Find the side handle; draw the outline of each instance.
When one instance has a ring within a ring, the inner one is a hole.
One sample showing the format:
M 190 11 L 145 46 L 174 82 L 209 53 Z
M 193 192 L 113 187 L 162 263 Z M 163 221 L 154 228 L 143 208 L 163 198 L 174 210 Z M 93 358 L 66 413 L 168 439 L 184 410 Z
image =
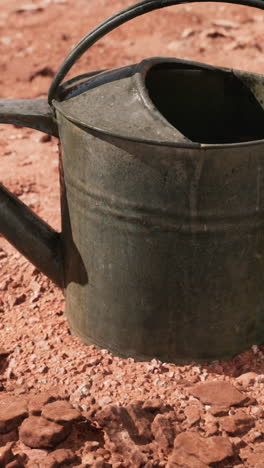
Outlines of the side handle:
M 33 264 L 60 287 L 63 287 L 63 276 L 62 259 L 60 243 L 60 234 L 54 230 L 16 197 L 12 194 L 0 183 L 0 233 Z M 56 122 L 53 118 L 50 107 L 45 100 L 0 100 L 0 123 L 8 123 L 33 128 L 54 136 L 58 136 L 58 130 Z
M 224 1 L 225 3 L 238 4 L 258 8 L 264 10 L 264 0 L 141 0 L 111 16 L 96 27 L 81 40 L 70 52 L 56 73 L 51 84 L 48 95 L 48 101 L 51 105 L 53 99 L 57 97 L 58 88 L 61 83 L 69 71 L 78 59 L 100 39 L 121 25 L 135 18 L 155 10 L 170 6 L 188 3 L 203 2 L 208 1 L 218 3 Z

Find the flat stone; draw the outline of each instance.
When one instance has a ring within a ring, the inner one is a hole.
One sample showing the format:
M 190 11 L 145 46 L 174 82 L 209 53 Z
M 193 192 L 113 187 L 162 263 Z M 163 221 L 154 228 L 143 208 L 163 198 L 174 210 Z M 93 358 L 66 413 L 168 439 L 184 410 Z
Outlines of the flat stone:
M 103 408 L 96 416 L 97 421 L 104 429 L 114 451 L 122 455 L 130 467 L 136 468 L 140 468 L 147 463 L 147 459 L 144 453 L 140 449 L 140 445 L 134 441 L 142 441 L 142 433 L 139 437 L 138 428 L 135 426 L 134 421 L 128 412 L 126 408 L 120 407 L 116 405 L 111 405 Z
M 201 461 L 194 455 L 186 453 L 183 449 L 177 449 L 172 452 L 168 459 L 168 463 L 165 468 L 188 468 L 209 468 L 209 465 Z
M 95 461 L 92 465 L 92 468 L 112 468 L 112 465 L 111 465 L 107 463 L 103 460 L 99 460 Z M 150 465 L 146 464 L 145 463 L 144 468 L 149 468 L 149 466 Z M 86 465 L 82 468 L 86 468 L 87 465 Z M 152 466 L 153 468 L 153 465 Z
M 233 447 L 231 443 L 228 438 L 219 436 L 214 436 L 206 438 L 202 437 L 198 433 L 194 432 L 183 432 L 176 436 L 173 453 L 175 454 L 184 452 L 188 455 L 196 457 L 199 461 L 206 464 L 210 464 L 220 462 L 234 455 Z
M 57 449 L 49 454 L 42 462 L 40 461 L 40 465 L 44 468 L 56 468 L 60 466 L 75 464 L 78 462 L 81 463 L 81 459 L 71 450 L 67 449 Z
M 42 412 L 42 416 L 49 420 L 59 423 L 68 422 L 72 422 L 81 418 L 81 412 L 73 407 L 69 402 L 63 400 L 59 400 L 52 403 L 49 403 L 44 406 Z
M 224 407 L 237 406 L 243 404 L 243 402 L 247 400 L 248 397 L 235 388 L 233 385 L 227 382 L 217 381 L 209 381 L 211 382 L 200 383 L 188 389 L 190 394 L 191 394 L 200 400 L 203 404 L 211 405 L 215 405 Z
M 0 433 L 4 434 L 9 432 L 18 427 L 21 423 L 28 415 L 27 400 L 22 398 L 18 399 L 17 397 L 13 398 L 8 397 L 6 398 L 2 398 L 0 402 Z
M 54 422 L 46 419 L 40 416 L 30 416 L 29 418 L 25 419 L 20 427 L 19 432 L 19 437 L 22 442 L 26 445 L 32 448 L 52 448 L 67 438 L 71 431 L 71 424 L 61 425 Z
M 246 413 L 242 410 L 241 410 L 236 413 L 236 414 L 228 416 L 225 416 L 219 419 L 219 423 L 222 430 L 226 431 L 228 434 L 235 435 L 248 429 L 248 430 L 254 426 L 255 422 L 254 418 Z
M 131 404 L 126 407 L 126 410 L 132 421 L 136 430 L 135 435 L 140 439 L 142 443 L 146 443 L 151 442 L 153 437 L 151 430 L 151 424 L 154 418 L 153 411 L 149 411 L 149 410 L 143 407 L 143 401 L 137 400 L 133 400 Z
M 176 435 L 176 432 L 173 426 L 169 415 L 157 414 L 154 419 L 151 425 L 151 430 L 154 437 L 160 449 L 162 449 L 164 453 L 167 453 L 171 447 L 173 447 L 174 440 Z
M 200 421 L 201 417 L 201 412 L 199 408 L 195 405 L 188 405 L 184 410 L 184 414 L 185 412 L 187 422 L 190 427 Z
M 218 425 L 215 423 L 209 422 L 204 424 L 203 428 L 205 431 L 208 437 L 209 434 L 210 436 L 215 435 L 218 433 Z
M 18 440 L 18 429 L 16 428 L 7 433 L 0 434 L 0 445 L 2 446 L 8 443 L 9 442 L 13 442 Z
M 177 464 L 177 463 L 172 460 L 172 461 L 171 461 L 166 464 L 166 468 L 182 468 L 182 465 Z M 172 457 L 170 458 L 172 459 Z M 120 468 L 119 466 L 118 468 Z
M 145 411 L 151 412 L 155 414 L 159 413 L 163 413 L 172 409 L 170 406 L 165 404 L 164 401 L 158 398 L 154 398 L 152 399 L 146 400 L 143 402 L 142 409 L 147 410 Z
M 32 464 L 33 466 L 33 468 L 37 468 L 38 464 L 38 461 L 41 460 L 43 461 L 48 456 L 49 452 L 48 450 L 40 449 L 34 449 L 23 447 L 23 451 L 22 455 L 26 456 L 25 464 L 27 468 Z
M 28 407 L 30 416 L 31 415 L 40 415 L 43 407 L 44 406 L 49 403 L 59 400 L 66 400 L 70 397 L 63 390 L 58 387 L 54 387 L 46 391 L 44 391 L 36 395 L 30 397 Z
M 247 462 L 248 466 L 256 468 L 263 468 L 263 462 L 264 452 L 260 453 L 254 453 L 253 451 L 252 455 L 251 453 L 247 459 Z
M 217 417 L 225 416 L 227 415 L 230 409 L 229 407 L 217 406 L 214 405 L 209 408 L 208 412 L 214 416 L 219 416 Z
M 55 401 L 54 397 L 49 394 L 51 393 L 47 392 L 43 392 L 37 395 L 36 395 L 29 400 L 29 406 L 28 404 L 29 414 L 32 415 L 40 415 L 42 410 L 43 406 L 54 401 Z

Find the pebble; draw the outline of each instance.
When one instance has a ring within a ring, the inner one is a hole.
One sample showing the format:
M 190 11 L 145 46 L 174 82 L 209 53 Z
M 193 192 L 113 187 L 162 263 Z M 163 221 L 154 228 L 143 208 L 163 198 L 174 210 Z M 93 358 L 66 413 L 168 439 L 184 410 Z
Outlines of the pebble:
M 74 408 L 69 402 L 63 400 L 59 400 L 54 402 L 46 404 L 42 410 L 42 416 L 47 419 L 58 423 L 71 422 L 75 421 L 81 418 L 81 413 L 78 409 Z
M 193 405 L 188 405 L 184 410 L 184 412 L 186 416 L 188 425 L 191 426 L 192 426 L 201 420 L 201 412 L 199 408 L 197 406 Z
M 182 455 L 186 454 L 188 460 L 188 456 L 196 457 L 200 462 L 206 464 L 206 466 L 213 463 L 218 463 L 234 455 L 234 450 L 232 444 L 227 437 L 215 436 L 204 438 L 200 434 L 193 432 L 183 432 L 176 436 L 174 444 L 174 448 L 172 454 L 173 459 L 177 459 L 177 455 Z M 182 457 L 181 462 L 182 464 Z M 188 467 L 188 461 L 187 464 Z
M 19 432 L 19 437 L 22 442 L 29 447 L 34 448 L 52 448 L 67 438 L 71 431 L 71 425 L 61 425 L 54 422 L 46 419 L 40 416 L 31 416 L 24 420 L 20 427 Z
M 227 382 L 215 381 L 211 381 L 209 382 L 197 384 L 189 389 L 189 393 L 198 398 L 203 404 L 207 404 L 211 405 L 228 407 L 236 405 L 242 405 L 247 398 L 247 396 L 242 393 L 234 387 L 231 383 Z
M 0 466 L 3 467 L 4 467 L 14 459 L 14 455 L 12 451 L 14 444 L 13 442 L 9 442 L 9 443 L 2 447 L 0 447 Z
M 70 465 L 74 464 L 75 467 L 78 463 L 81 463 L 81 460 L 72 450 L 68 449 L 57 449 L 50 453 L 44 460 L 40 460 L 41 466 L 41 467 L 46 468 L 55 468 L 66 465 Z
M 9 397 L 5 398 L 5 397 L 0 400 L 0 433 L 8 433 L 14 429 L 19 426 L 19 425 L 28 415 L 27 401 L 24 399 L 12 398 Z
M 243 386 L 246 387 L 255 383 L 258 376 L 258 374 L 254 372 L 249 372 L 245 373 L 236 378 L 236 381 Z
M 173 444 L 176 434 L 174 426 L 169 415 L 157 414 L 154 419 L 151 425 L 151 430 L 156 442 L 161 450 L 165 453 L 168 453 L 169 449 L 173 447 Z
M 231 435 L 236 435 L 245 430 L 245 429 L 249 429 L 254 426 L 255 422 L 254 418 L 251 416 L 247 414 L 242 410 L 238 410 L 234 415 L 226 416 L 223 417 L 219 419 L 219 422 L 221 429 Z

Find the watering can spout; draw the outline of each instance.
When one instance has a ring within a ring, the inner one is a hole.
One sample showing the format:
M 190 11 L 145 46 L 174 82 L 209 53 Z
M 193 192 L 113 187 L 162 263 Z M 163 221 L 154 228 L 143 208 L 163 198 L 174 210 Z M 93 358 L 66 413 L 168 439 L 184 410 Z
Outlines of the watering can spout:
M 32 128 L 43 132 L 53 136 L 58 136 L 58 129 L 56 121 L 53 117 L 51 109 L 46 100 L 42 99 L 37 100 L 31 99 L 13 100 L 0 100 L 0 123 L 12 124 Z
M 54 230 L 36 215 L 23 203 L 13 195 L 0 183 L 0 233 L 41 271 L 45 274 L 59 286 L 63 287 L 63 280 L 60 241 L 60 234 Z M 14 124 L 33 128 L 54 136 L 58 135 L 56 122 L 53 119 L 50 108 L 45 100 L 0 100 L 0 122 Z

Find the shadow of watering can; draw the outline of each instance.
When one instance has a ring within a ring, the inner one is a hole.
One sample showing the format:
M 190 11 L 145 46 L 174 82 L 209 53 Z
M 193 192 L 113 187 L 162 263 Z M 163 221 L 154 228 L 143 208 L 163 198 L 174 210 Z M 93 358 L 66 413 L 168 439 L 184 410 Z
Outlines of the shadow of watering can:
M 140 359 L 158 358 L 165 361 L 184 362 L 229 358 L 253 345 L 264 343 L 264 76 L 172 58 L 150 58 L 139 63 L 113 70 L 98 71 L 82 75 L 61 84 L 68 71 L 78 58 L 101 37 L 126 21 L 156 9 L 186 2 L 175 0 L 144 0 L 106 20 L 83 39 L 69 55 L 57 73 L 50 88 L 48 102 L 41 100 L 0 100 L 0 121 L 34 128 L 60 138 L 61 146 L 60 164 L 62 223 L 62 232 L 58 234 L 1 185 L 0 190 L 0 232 L 34 264 L 66 292 L 66 313 L 71 330 L 87 343 L 104 347 L 121 356 L 130 356 Z M 264 9 L 263 0 L 230 0 L 226 3 L 236 3 Z

